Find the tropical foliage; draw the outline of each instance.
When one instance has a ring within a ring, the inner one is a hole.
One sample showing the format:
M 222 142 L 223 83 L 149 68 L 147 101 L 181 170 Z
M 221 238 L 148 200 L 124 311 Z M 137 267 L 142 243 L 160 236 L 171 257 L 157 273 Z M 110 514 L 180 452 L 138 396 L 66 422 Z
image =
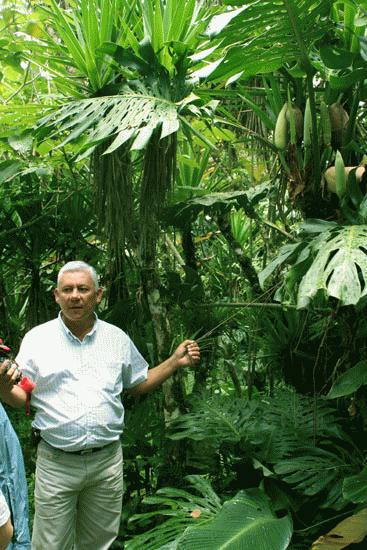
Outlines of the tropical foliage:
M 196 338 L 202 347 L 202 366 L 179 373 L 158 392 L 138 402 L 127 396 L 126 428 L 123 439 L 126 487 L 125 502 L 117 548 L 281 549 L 334 548 L 333 541 L 363 545 L 366 502 L 366 326 L 364 322 L 367 289 L 366 198 L 367 1 L 348 0 L 217 0 L 36 0 L 4 0 L 0 7 L 0 239 L 3 253 L 0 268 L 0 334 L 14 349 L 27 329 L 56 315 L 51 293 L 57 271 L 64 262 L 78 257 L 98 267 L 106 291 L 99 315 L 127 330 L 152 365 L 161 359 L 185 336 Z M 27 450 L 29 421 L 10 412 Z M 33 483 L 32 451 L 25 451 L 30 487 Z

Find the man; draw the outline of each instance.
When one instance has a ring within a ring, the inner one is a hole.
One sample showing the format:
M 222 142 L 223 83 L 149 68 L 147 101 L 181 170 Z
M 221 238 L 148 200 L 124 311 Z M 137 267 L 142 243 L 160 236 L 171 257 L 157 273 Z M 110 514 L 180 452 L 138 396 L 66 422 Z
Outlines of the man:
M 28 511 L 27 488 L 26 479 L 22 454 L 19 442 L 17 436 L 12 427 L 9 419 L 2 405 L 0 403 L 0 550 L 31 550 L 28 523 Z
M 40 433 L 41 440 L 38 449 L 36 471 L 34 527 L 32 541 L 32 550 L 91 550 L 108 550 L 118 534 L 122 504 L 122 452 L 119 440 L 122 432 L 124 411 L 120 395 L 125 388 L 135 395 L 146 393 L 157 387 L 181 367 L 197 363 L 200 358 L 200 350 L 196 342 L 185 340 L 168 359 L 151 370 L 130 339 L 122 330 L 97 318 L 95 308 L 101 301 L 102 293 L 95 270 L 83 262 L 69 262 L 60 270 L 54 296 L 61 310 L 58 318 L 34 328 L 25 335 L 16 360 L 20 368 L 37 385 L 32 395 L 32 404 L 36 410 L 34 426 Z M 26 395 L 15 384 L 3 397 L 12 406 L 22 406 L 26 401 Z M 2 374 L 11 388 L 15 375 L 14 366 Z

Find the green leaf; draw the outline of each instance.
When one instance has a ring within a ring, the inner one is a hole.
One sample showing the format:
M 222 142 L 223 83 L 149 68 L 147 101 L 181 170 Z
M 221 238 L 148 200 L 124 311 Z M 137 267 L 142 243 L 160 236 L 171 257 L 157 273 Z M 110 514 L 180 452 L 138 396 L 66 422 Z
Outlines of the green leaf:
M 156 492 L 156 496 L 144 498 L 144 504 L 159 506 L 155 511 L 141 514 L 136 514 L 129 518 L 129 522 L 143 525 L 143 532 L 125 543 L 126 550 L 139 550 L 143 548 L 147 550 L 155 550 L 159 548 L 164 548 L 165 544 L 174 547 L 184 531 L 186 527 L 193 525 L 197 526 L 215 516 L 221 508 L 221 501 L 212 488 L 208 480 L 197 475 L 192 475 L 186 477 L 191 486 L 200 496 L 181 489 L 171 488 L 163 488 Z M 147 528 L 147 521 L 151 520 L 152 528 Z M 164 521 L 157 522 L 157 516 L 161 517 Z M 194 509 L 198 514 L 193 514 Z
M 353 367 L 350 368 L 337 379 L 334 383 L 327 396 L 328 399 L 332 399 L 352 394 L 356 391 L 362 386 L 367 384 L 367 360 L 362 360 Z
M 365 62 L 366 60 L 367 62 L 367 38 L 365 37 L 359 37 L 360 45 L 360 51 L 361 55 Z
M 339 299 L 342 305 L 356 305 L 367 293 L 367 251 L 366 247 L 367 227 L 366 225 L 344 227 L 322 233 L 315 241 L 315 248 L 316 256 L 311 266 L 300 282 L 297 301 L 297 307 L 306 307 L 311 299 L 315 296 L 318 290 L 324 290 L 328 295 Z
M 320 493 L 326 489 L 342 476 L 342 473 L 347 469 L 344 459 L 333 453 L 321 449 L 313 448 L 303 450 L 302 456 L 295 457 L 285 460 L 280 461 L 274 466 L 274 470 L 281 478 L 303 494 L 310 496 Z
M 292 523 L 288 516 L 278 519 L 271 511 L 266 497 L 260 490 L 241 491 L 230 501 L 225 502 L 222 509 L 213 520 L 204 525 L 196 527 L 189 527 L 178 541 L 178 549 L 183 550 L 239 550 L 282 550 L 288 547 L 292 534 Z
M 39 125 L 54 131 L 53 135 L 58 135 L 67 131 L 72 130 L 58 147 L 61 147 L 84 134 L 85 139 L 81 150 L 88 150 L 96 144 L 114 137 L 115 139 L 106 152 L 110 153 L 131 138 L 135 138 L 132 144 L 132 149 L 142 149 L 146 145 L 154 131 L 161 128 L 161 137 L 165 137 L 177 131 L 178 127 L 177 108 L 176 104 L 159 97 L 130 93 L 118 96 L 108 96 L 72 102 L 60 108 L 40 121 Z
M 366 465 L 359 474 L 345 478 L 343 484 L 343 495 L 345 499 L 351 501 L 355 503 L 363 503 L 367 502 L 367 467 Z
M 0 163 L 0 184 L 1 184 L 11 179 L 17 175 L 21 172 L 22 165 L 21 162 L 12 160 L 8 160 Z
M 262 289 L 265 282 L 268 278 L 274 271 L 278 267 L 288 260 L 289 257 L 296 252 L 298 248 L 303 248 L 302 243 L 297 243 L 293 244 L 288 244 L 282 247 L 277 257 L 265 267 L 263 271 L 259 275 L 259 282 Z
M 309 233 L 320 233 L 337 227 L 337 223 L 335 222 L 325 220 L 308 218 L 304 222 L 300 224 L 300 230 Z
M 363 82 L 363 80 L 367 79 L 367 69 L 362 68 L 358 68 L 343 75 L 339 75 L 335 76 L 331 75 L 330 78 L 330 88 L 337 90 L 346 90 L 353 87 L 356 83 Z
M 268 0 L 252 0 L 241 7 L 215 17 L 208 28 L 208 33 L 212 32 L 217 38 L 222 40 L 221 46 L 225 49 L 226 55 L 217 65 L 213 64 L 205 75 L 211 80 L 217 82 L 234 78 L 245 77 L 273 71 L 288 63 L 292 64 L 300 59 L 308 59 L 307 55 L 314 43 L 321 38 L 327 31 L 332 29 L 332 20 L 327 17 L 333 0 L 282 0 L 275 2 Z M 203 78 L 203 73 L 196 73 Z
M 32 136 L 28 133 L 22 133 L 24 134 L 13 135 L 8 137 L 8 142 L 12 149 L 17 152 L 24 155 L 32 151 L 33 141 Z
M 355 55 L 351 52 L 347 50 L 333 46 L 324 46 L 320 48 L 320 55 L 324 63 L 328 68 L 333 69 L 343 69 L 348 67 L 352 65 Z

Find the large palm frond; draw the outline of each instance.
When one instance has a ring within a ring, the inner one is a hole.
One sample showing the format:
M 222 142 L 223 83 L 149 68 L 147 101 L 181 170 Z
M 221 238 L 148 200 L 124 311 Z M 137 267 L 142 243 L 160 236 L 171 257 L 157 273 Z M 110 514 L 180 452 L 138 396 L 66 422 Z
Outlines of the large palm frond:
M 277 2 L 266 0 L 234 1 L 228 0 L 227 4 L 239 6 L 236 10 L 215 16 L 207 30 L 208 35 L 222 40 L 221 47 L 226 52 L 223 57 L 196 72 L 196 77 L 207 77 L 214 81 L 221 81 L 225 79 L 233 80 L 262 73 L 268 73 L 276 70 L 286 63 L 293 63 L 299 61 L 304 64 L 304 68 L 309 68 L 309 53 L 313 44 L 326 33 L 332 23 L 327 17 L 332 4 L 332 0 L 284 0 Z

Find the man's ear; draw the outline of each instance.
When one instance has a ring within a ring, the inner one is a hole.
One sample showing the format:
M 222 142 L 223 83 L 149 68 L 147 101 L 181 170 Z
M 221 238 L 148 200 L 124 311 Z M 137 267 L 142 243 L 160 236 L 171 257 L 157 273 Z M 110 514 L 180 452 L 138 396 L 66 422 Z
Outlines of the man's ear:
M 56 287 L 53 291 L 53 293 L 56 303 L 60 302 L 59 301 L 59 295 L 58 290 Z
M 96 301 L 98 305 L 101 301 L 103 294 L 103 288 L 99 287 L 98 291 L 97 292 L 97 296 Z

